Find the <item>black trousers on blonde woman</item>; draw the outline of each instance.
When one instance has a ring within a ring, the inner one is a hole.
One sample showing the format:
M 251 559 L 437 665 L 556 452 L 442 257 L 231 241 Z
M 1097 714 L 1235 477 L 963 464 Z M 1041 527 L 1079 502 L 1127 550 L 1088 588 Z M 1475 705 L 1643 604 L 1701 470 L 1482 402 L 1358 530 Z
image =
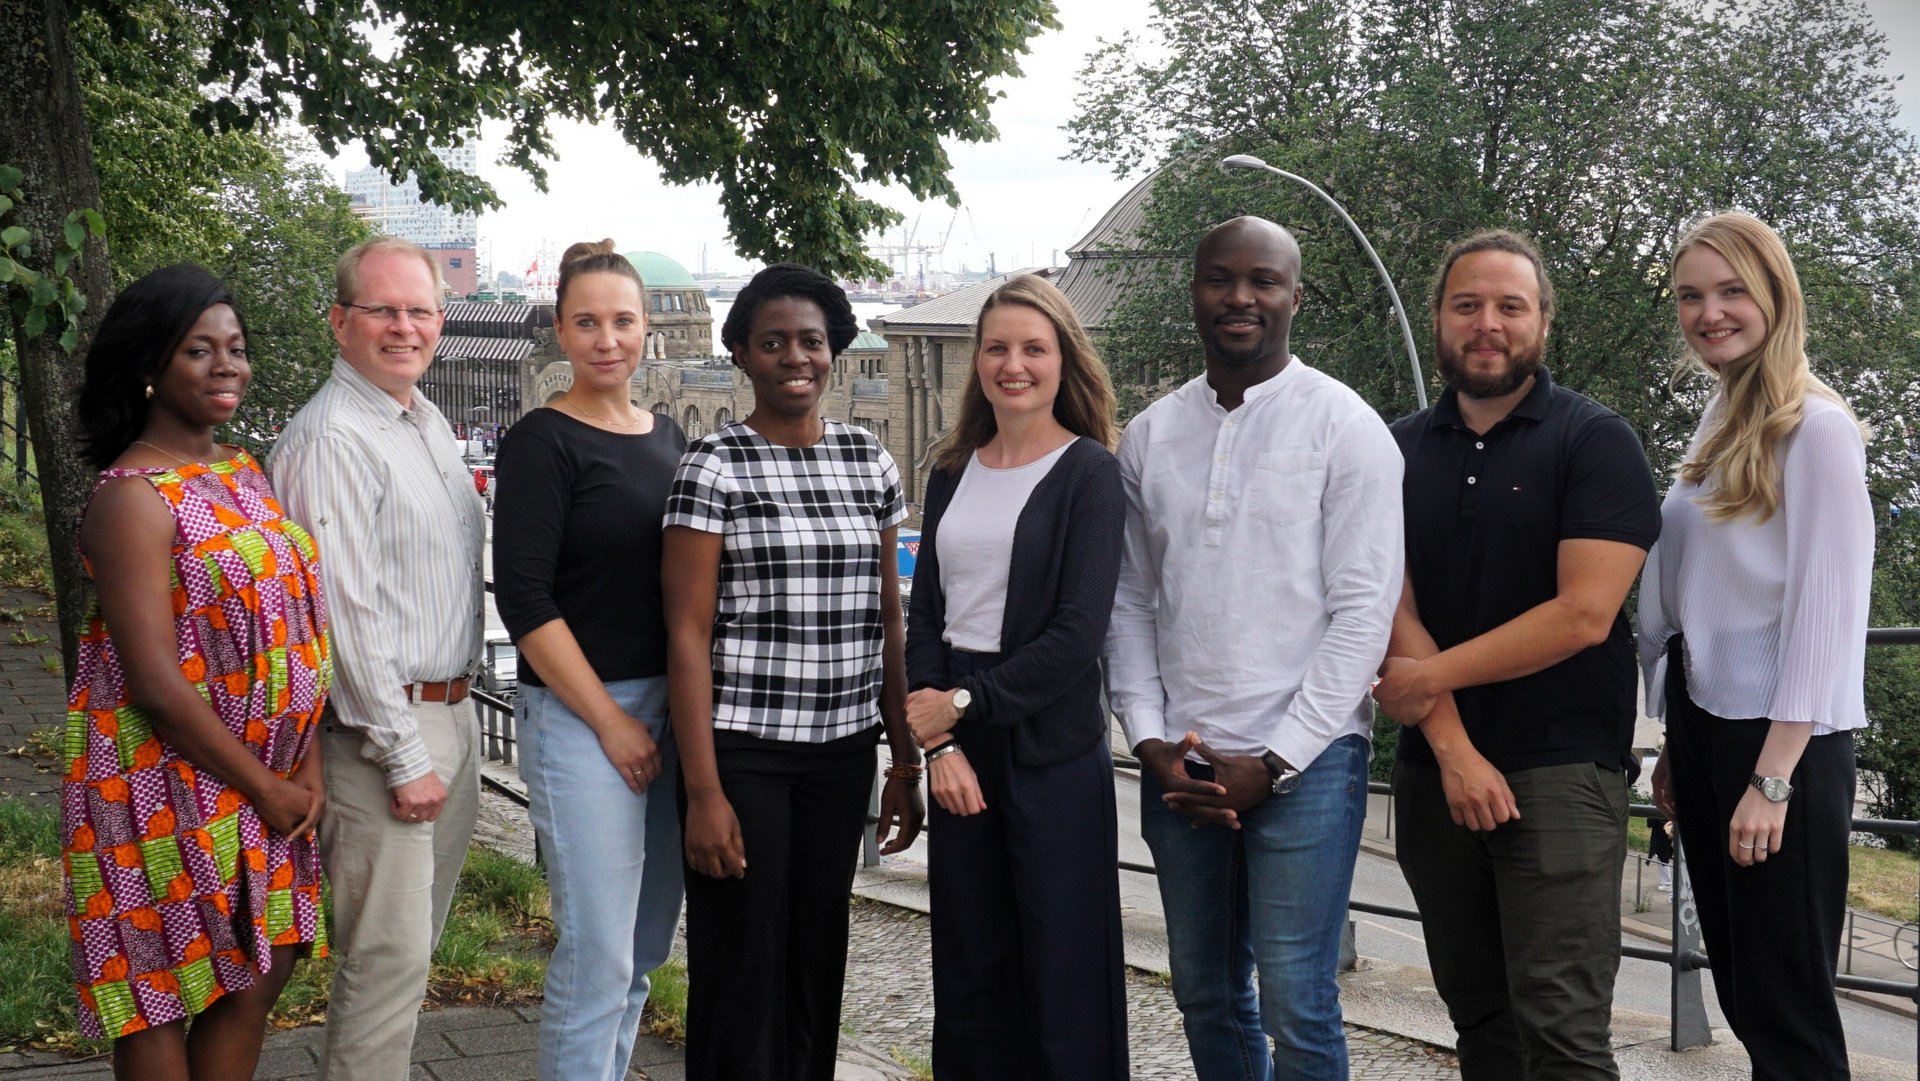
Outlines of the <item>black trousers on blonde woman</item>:
M 1850 731 L 1811 738 L 1790 780 L 1793 790 L 1778 849 L 1752 867 L 1741 867 L 1729 856 L 1729 822 L 1745 793 L 1771 722 L 1766 719 L 1725 719 L 1704 712 L 1687 694 L 1682 640 L 1669 644 L 1666 690 L 1668 763 L 1680 837 L 1719 1003 L 1734 1032 L 1748 1051 L 1755 1081 L 1843 1081 L 1851 1077 L 1834 985 L 1846 910 L 1848 846 L 1855 789 L 1854 745 Z
M 1065 763 L 1025 767 L 1015 761 L 1011 728 L 962 720 L 955 732 L 978 779 L 987 810 L 961 817 L 931 805 L 929 845 L 935 1018 L 931 1065 L 939 1081 L 1124 1081 L 1129 1077 L 1117 859 L 1117 817 L 1112 762 L 1104 739 Z M 995 665 L 1001 655 L 953 653 L 954 678 Z

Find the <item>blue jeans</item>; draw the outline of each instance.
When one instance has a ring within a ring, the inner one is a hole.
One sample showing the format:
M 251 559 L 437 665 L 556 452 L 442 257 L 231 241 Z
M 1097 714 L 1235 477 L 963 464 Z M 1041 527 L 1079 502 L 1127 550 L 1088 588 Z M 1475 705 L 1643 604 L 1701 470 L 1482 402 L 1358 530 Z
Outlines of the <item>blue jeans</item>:
M 1366 803 L 1367 742 L 1356 734 L 1336 740 L 1307 768 L 1294 792 L 1265 800 L 1240 816 L 1242 828 L 1192 827 L 1190 819 L 1166 807 L 1152 772 L 1142 772 L 1142 832 L 1155 860 L 1167 926 L 1174 990 L 1198 1081 L 1346 1081 L 1348 1061 L 1336 976 L 1344 921 Z M 1189 774 L 1210 779 L 1211 768 L 1188 762 Z
M 664 769 L 642 796 L 633 793 L 603 753 L 595 733 L 549 689 L 521 684 L 516 712 L 521 744 L 521 771 L 530 791 L 530 813 L 546 866 L 557 942 L 548 965 L 537 1068 L 542 1081 L 616 1081 L 625 1076 L 649 988 L 648 974 L 668 958 L 683 896 L 683 864 L 675 790 L 677 762 L 666 717 L 666 678 L 656 677 L 612 682 L 605 688 L 626 713 L 645 722 L 662 752 Z

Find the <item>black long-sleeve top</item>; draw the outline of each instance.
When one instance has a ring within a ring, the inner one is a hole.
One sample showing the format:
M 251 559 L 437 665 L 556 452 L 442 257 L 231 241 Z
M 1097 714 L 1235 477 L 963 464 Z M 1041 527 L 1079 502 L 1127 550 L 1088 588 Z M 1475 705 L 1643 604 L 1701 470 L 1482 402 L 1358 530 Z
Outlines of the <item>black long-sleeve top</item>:
M 688 442 L 674 419 L 655 413 L 651 432 L 636 435 L 608 432 L 550 408 L 532 410 L 506 433 L 497 452 L 494 542 L 494 571 L 497 609 L 514 641 L 555 619 L 564 619 L 597 676 L 604 682 L 664 675 L 666 671 L 666 635 L 660 582 L 662 519 L 674 472 Z M 547 685 L 524 659 L 518 677 L 533 686 Z
M 945 598 L 940 585 L 939 526 L 960 480 L 960 473 L 935 470 L 929 480 L 908 621 L 907 664 L 910 689 L 964 687 L 972 695 L 966 718 L 1012 728 L 1015 759 L 1028 767 L 1059 763 L 1083 753 L 1106 735 L 1107 721 L 1101 702 L 1099 664 L 1117 585 L 1126 505 L 1116 458 L 1096 441 L 1082 438 L 1067 448 L 1058 463 L 1034 489 L 1016 521 L 1001 641 L 1002 663 L 956 682 L 950 677 L 950 647 L 944 642 Z

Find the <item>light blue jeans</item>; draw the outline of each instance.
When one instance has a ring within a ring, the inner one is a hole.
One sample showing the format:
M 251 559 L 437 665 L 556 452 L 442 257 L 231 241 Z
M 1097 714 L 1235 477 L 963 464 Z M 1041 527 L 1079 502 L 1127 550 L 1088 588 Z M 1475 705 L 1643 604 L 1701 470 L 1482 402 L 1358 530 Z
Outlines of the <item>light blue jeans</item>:
M 1333 742 L 1307 769 L 1293 793 L 1271 797 L 1241 815 L 1242 829 L 1191 825 L 1191 820 L 1165 806 L 1151 770 L 1142 774 L 1142 833 L 1154 856 L 1167 925 L 1173 986 L 1198 1081 L 1347 1081 L 1348 1061 L 1336 976 L 1341 937 L 1366 803 L 1368 742 L 1354 734 Z M 1190 775 L 1211 779 L 1211 768 L 1189 762 Z
M 683 862 L 675 794 L 677 762 L 666 717 L 665 677 L 610 682 L 606 689 L 626 713 L 645 722 L 663 754 L 664 770 L 643 795 L 634 795 L 606 757 L 592 729 L 548 689 L 521 684 L 515 709 L 521 747 L 521 770 L 530 792 L 531 816 L 546 867 L 557 943 L 548 965 L 537 1069 L 542 1081 L 618 1081 L 625 1075 L 649 990 L 648 974 L 669 956 L 683 896 Z

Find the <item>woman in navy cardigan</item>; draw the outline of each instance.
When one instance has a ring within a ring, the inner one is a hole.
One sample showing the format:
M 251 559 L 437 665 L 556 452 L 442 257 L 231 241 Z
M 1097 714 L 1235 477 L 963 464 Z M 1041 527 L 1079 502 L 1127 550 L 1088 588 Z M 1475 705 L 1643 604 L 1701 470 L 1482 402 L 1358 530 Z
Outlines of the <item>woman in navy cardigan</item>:
M 1020 275 L 994 291 L 976 326 L 976 356 L 953 435 L 941 449 L 929 482 L 908 627 L 909 724 L 928 755 L 932 795 L 931 879 L 935 1021 L 932 1067 L 942 1081 L 1128 1077 L 1114 784 L 1098 665 L 1117 584 L 1125 503 L 1115 456 L 1114 397 L 1107 372 L 1065 296 L 1042 278 Z

